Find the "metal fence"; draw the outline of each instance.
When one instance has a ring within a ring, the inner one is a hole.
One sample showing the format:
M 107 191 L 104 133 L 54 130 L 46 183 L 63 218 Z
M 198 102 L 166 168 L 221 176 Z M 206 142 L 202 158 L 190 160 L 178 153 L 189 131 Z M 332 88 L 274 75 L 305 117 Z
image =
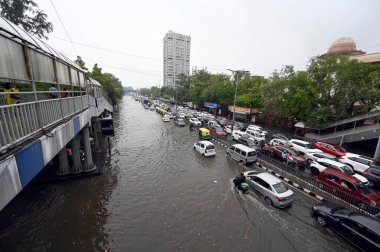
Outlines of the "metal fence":
M 0 106 L 0 151 L 17 144 L 26 138 L 47 128 L 52 125 L 53 125 L 86 109 L 89 107 L 89 95 L 61 98 L 30 102 L 12 105 Z M 91 103 L 95 99 L 91 96 Z

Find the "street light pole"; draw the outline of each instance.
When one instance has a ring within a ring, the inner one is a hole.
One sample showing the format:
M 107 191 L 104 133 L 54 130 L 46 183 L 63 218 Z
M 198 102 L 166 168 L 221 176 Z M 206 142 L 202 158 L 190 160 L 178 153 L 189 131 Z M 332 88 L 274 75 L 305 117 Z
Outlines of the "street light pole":
M 227 69 L 227 70 L 232 72 L 234 74 L 235 72 L 236 76 L 235 91 L 234 100 L 233 117 L 232 119 L 233 121 L 231 132 L 231 135 L 234 128 L 235 124 L 235 118 L 236 104 L 236 100 L 238 87 L 238 83 L 239 79 L 238 76 L 239 72 L 244 73 L 249 71 L 241 70 L 235 70 Z

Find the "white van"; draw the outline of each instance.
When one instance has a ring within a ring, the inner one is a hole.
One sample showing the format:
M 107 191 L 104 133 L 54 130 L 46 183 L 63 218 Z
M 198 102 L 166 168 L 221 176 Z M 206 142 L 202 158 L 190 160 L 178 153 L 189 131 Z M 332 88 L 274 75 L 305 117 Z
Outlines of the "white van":
M 265 136 L 263 134 L 256 131 L 247 129 L 246 132 L 248 134 L 258 142 L 262 142 L 265 143 Z
M 249 165 L 255 163 L 257 159 L 257 155 L 256 150 L 241 144 L 235 144 L 231 146 L 226 150 L 227 157 L 228 156 L 240 163 L 242 163 L 246 165 Z

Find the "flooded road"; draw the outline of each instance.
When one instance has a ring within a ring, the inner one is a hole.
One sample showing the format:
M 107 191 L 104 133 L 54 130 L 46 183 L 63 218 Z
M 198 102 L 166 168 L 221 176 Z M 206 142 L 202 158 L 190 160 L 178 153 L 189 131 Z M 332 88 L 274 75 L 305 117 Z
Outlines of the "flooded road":
M 191 148 L 197 139 L 197 132 L 175 126 L 173 122 L 163 123 L 160 115 L 154 111 L 144 110 L 141 104 L 126 96 L 120 106 L 119 114 L 115 116 L 116 135 L 111 159 L 107 162 L 104 175 L 95 177 L 67 181 L 58 183 L 36 184 L 29 186 L 0 216 L 3 223 L 8 220 L 11 224 L 0 229 L 0 251 L 184 251 L 356 251 L 349 244 L 327 229 L 322 228 L 310 217 L 309 210 L 316 201 L 291 188 L 295 193 L 293 207 L 283 210 L 265 205 L 263 200 L 254 193 L 242 195 L 236 191 L 232 185 L 232 179 L 245 169 L 225 156 L 225 148 L 217 144 L 217 157 L 205 158 Z

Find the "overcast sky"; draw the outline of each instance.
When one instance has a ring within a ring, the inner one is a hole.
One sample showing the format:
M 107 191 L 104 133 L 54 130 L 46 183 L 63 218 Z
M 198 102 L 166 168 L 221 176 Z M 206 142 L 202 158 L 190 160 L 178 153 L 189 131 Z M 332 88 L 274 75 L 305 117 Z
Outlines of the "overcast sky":
M 190 65 L 199 68 L 206 68 L 213 73 L 222 72 L 227 73 L 226 68 L 250 70 L 252 74 L 268 76 L 276 69 L 280 69 L 285 65 L 293 65 L 298 69 L 304 69 L 310 57 L 324 53 L 337 38 L 349 36 L 356 40 L 357 48 L 369 52 L 380 52 L 380 0 L 343 0 L 339 1 L 329 0 L 306 1 L 302 0 L 255 1 L 251 0 L 216 0 L 212 1 L 202 0 L 137 0 L 133 1 L 123 0 L 52 0 L 74 44 L 75 49 L 67 42 L 68 38 L 49 0 L 36 0 L 54 26 L 54 32 L 50 34 L 49 44 L 75 60 L 75 55 L 81 55 L 89 68 L 97 61 L 104 71 L 112 73 L 121 80 L 124 86 L 132 86 L 136 88 L 162 85 L 163 59 L 163 36 L 170 30 L 191 36 L 191 46 Z M 84 46 L 76 43 L 80 43 L 124 53 L 116 53 Z

